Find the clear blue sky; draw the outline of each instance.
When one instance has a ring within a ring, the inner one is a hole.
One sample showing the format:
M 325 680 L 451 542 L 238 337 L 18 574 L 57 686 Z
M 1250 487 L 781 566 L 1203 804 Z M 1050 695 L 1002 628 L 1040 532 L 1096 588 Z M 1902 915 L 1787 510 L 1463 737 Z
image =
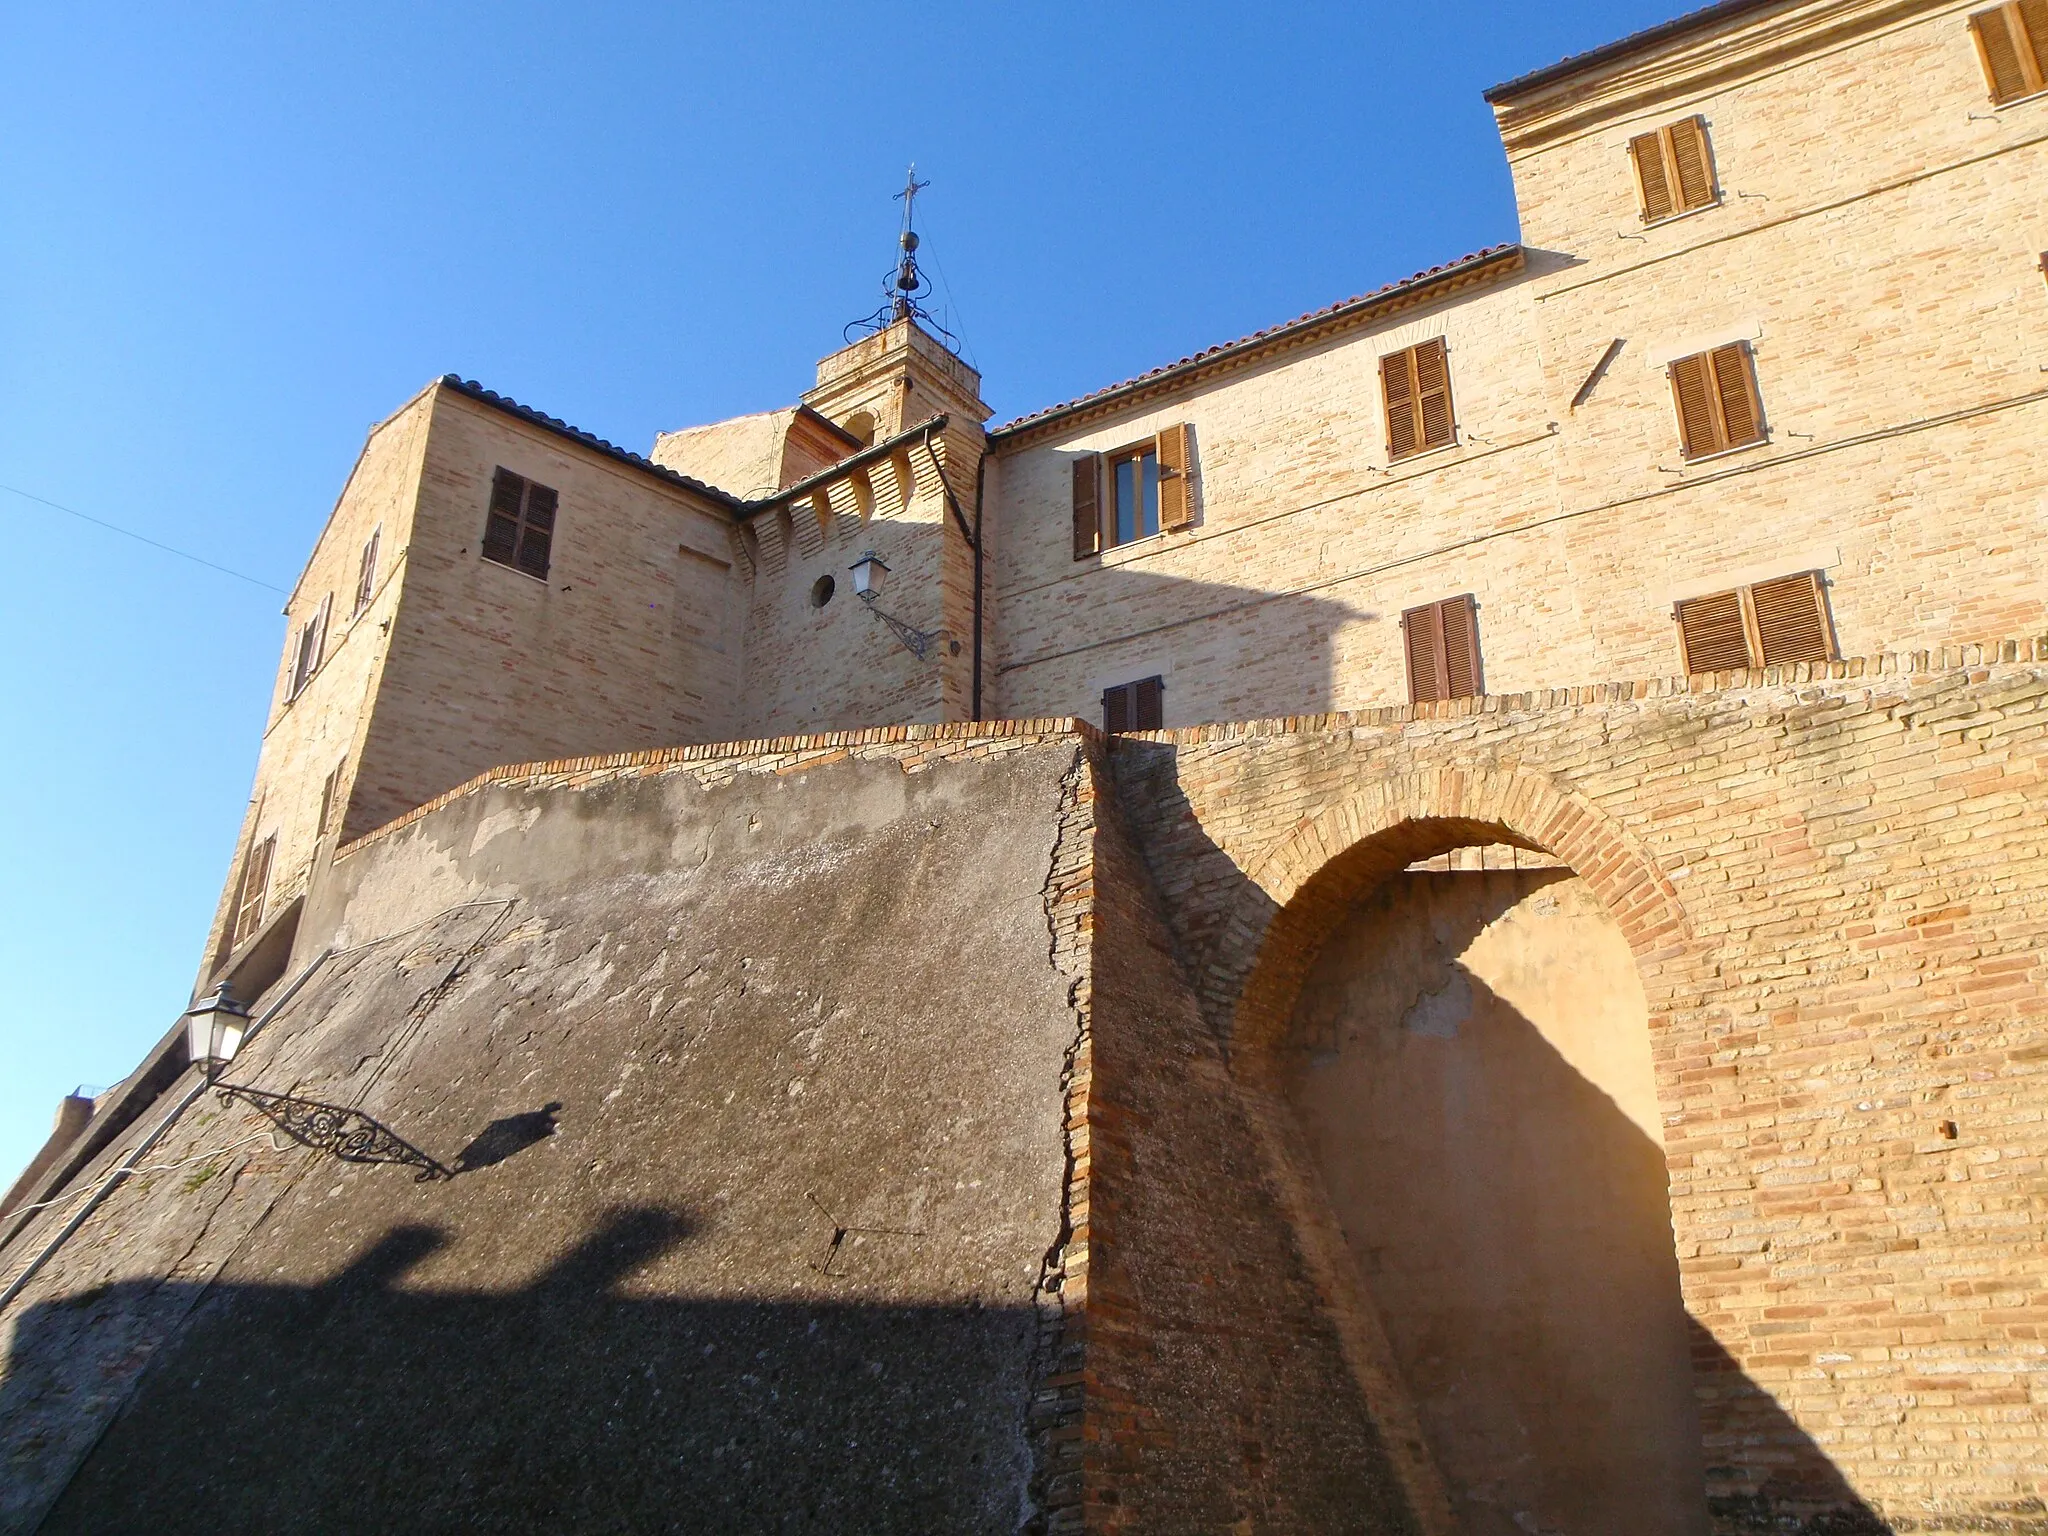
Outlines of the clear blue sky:
M 433 376 L 453 370 L 642 452 L 658 431 L 792 402 L 847 321 L 879 304 L 906 162 L 934 183 L 920 204 L 929 265 L 1001 420 L 1518 234 L 1507 171 L 1480 92 L 1488 85 L 1666 18 L 1675 0 L 1560 0 L 1548 5 L 765 6 L 356 3 L 341 7 L 85 4 L 9 7 L 0 37 L 0 493 L 8 579 L 0 593 L 0 1035 L 0 1185 L 32 1155 L 63 1092 L 120 1079 L 183 1007 L 241 815 L 283 634 L 279 597 L 24 500 L 25 491 L 288 588 L 370 426 Z

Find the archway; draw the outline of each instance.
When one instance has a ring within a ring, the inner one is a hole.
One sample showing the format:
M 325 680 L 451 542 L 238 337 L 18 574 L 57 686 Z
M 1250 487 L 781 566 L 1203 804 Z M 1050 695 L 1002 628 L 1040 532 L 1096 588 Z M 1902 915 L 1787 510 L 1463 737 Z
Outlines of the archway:
M 1275 1152 L 1296 1167 L 1288 1182 L 1349 1279 L 1352 1305 L 1373 1315 L 1375 1368 L 1400 1393 L 1401 1415 L 1425 1443 L 1444 1528 L 1472 1536 L 1624 1529 L 1648 1536 L 1695 1536 L 1706 1529 L 1700 1437 L 1672 1228 L 1644 973 L 1665 1002 L 1684 927 L 1669 885 L 1618 828 L 1544 782 L 1512 782 L 1493 786 L 1410 784 L 1335 808 L 1306 824 L 1260 868 L 1238 918 L 1247 963 L 1231 1017 L 1234 1060 L 1284 1125 Z M 1552 850 L 1577 845 L 1586 874 Z

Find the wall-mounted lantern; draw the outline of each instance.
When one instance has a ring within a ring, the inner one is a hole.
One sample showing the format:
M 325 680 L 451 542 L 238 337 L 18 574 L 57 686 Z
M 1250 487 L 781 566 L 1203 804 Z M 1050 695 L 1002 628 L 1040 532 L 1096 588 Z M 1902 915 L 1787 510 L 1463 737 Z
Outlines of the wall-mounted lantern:
M 213 1081 L 237 1053 L 248 1030 L 249 1007 L 233 998 L 229 981 L 223 979 L 214 994 L 193 1007 L 186 1016 L 188 1059 L 201 1068 L 209 1082 Z
M 855 594 L 875 617 L 886 625 L 905 648 L 921 661 L 926 659 L 933 644 L 942 639 L 950 639 L 950 632 L 944 629 L 925 632 L 881 610 L 876 604 L 889 568 L 874 551 L 865 551 L 850 568 Z M 953 641 L 952 650 L 957 654 L 960 645 Z
M 864 603 L 873 604 L 880 595 L 889 567 L 872 551 L 865 551 L 850 568 L 854 592 Z

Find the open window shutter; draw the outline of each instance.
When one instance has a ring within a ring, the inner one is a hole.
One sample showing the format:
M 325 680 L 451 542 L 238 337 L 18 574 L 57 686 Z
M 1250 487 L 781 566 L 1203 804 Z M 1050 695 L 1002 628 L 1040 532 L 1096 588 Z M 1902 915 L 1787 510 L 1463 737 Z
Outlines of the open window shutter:
M 517 564 L 519 568 L 534 576 L 545 577 L 549 569 L 552 534 L 558 502 L 558 493 L 550 487 L 528 483 L 524 525 L 520 539 Z
M 2022 71 L 2029 92 L 2042 89 L 2048 81 L 2048 0 L 2015 0 L 2009 12 L 2015 12 L 2018 25 L 2014 28 Z
M 1157 435 L 1156 449 L 1159 477 L 1160 522 L 1163 530 L 1183 529 L 1192 522 L 1193 506 L 1189 468 L 1191 461 L 1190 429 L 1185 423 L 1168 428 Z
M 1413 350 L 1420 428 L 1421 448 L 1434 448 L 1449 445 L 1454 439 L 1454 431 L 1445 341 L 1440 336 L 1417 345 Z
M 1710 383 L 1706 356 L 1698 355 L 1675 360 L 1669 367 L 1681 429 L 1683 453 L 1689 458 L 1712 452 L 1721 445 L 1716 439 L 1713 409 L 1709 397 Z
M 1435 603 L 1405 611 L 1402 617 L 1411 702 L 1429 702 L 1447 697 L 1443 665 L 1443 643 L 1440 606 Z
M 513 563 L 518 543 L 520 515 L 525 483 L 522 478 L 500 467 L 494 476 L 482 551 L 484 558 L 507 564 Z
M 1709 355 L 1724 433 L 1723 446 L 1735 446 L 1754 441 L 1761 435 L 1760 413 L 1754 386 L 1753 368 L 1747 347 L 1738 343 L 1719 348 Z
M 1675 211 L 1673 195 L 1665 169 L 1661 134 L 1653 132 L 1631 138 L 1629 148 L 1634 162 L 1642 203 L 1644 221 L 1649 222 L 1667 217 Z
M 2026 95 L 2040 88 L 2042 72 L 2033 40 L 2044 39 L 2044 28 L 2036 26 L 2030 38 L 2028 24 L 2037 18 L 2023 15 L 2021 5 L 2009 3 L 1971 16 L 1971 24 L 1994 101 L 2001 103 Z
M 1445 698 L 1457 698 L 1475 696 L 1481 693 L 1475 600 L 1469 593 L 1439 602 Z
M 1153 676 L 1142 679 L 1131 685 L 1132 701 L 1132 718 L 1130 728 L 1137 730 L 1157 730 L 1163 728 L 1163 677 Z
M 252 846 L 245 861 L 230 944 L 238 944 L 254 932 L 261 922 L 275 840 L 274 836 Z
M 359 573 L 354 612 L 359 614 L 368 606 L 374 591 L 377 558 L 381 532 L 381 528 L 374 530 L 363 550 L 359 565 Z
M 1689 674 L 1744 669 L 1751 665 L 1739 593 L 1731 591 L 1680 601 L 1676 606 L 1684 668 Z
M 1819 572 L 1809 571 L 1757 584 L 1750 590 L 1763 665 L 1831 659 L 1829 633 Z
M 1101 545 L 1101 525 L 1098 496 L 1099 473 L 1098 454 L 1082 454 L 1072 463 L 1072 518 L 1073 558 L 1079 560 L 1099 553 Z
M 1389 457 L 1396 459 L 1415 452 L 1418 446 L 1418 431 L 1415 413 L 1415 391 L 1411 371 L 1412 351 L 1404 351 L 1381 358 L 1381 369 L 1387 424 Z
M 314 636 L 311 647 L 311 665 L 309 670 L 316 670 L 324 658 L 324 647 L 328 629 L 332 605 L 332 594 L 328 593 L 324 598 L 315 622 Z
M 1105 690 L 1102 696 L 1104 731 L 1114 734 L 1130 730 L 1129 708 L 1130 692 L 1128 685 L 1118 685 Z
M 1708 206 L 1714 199 L 1714 182 L 1711 159 L 1704 121 L 1696 116 L 1672 125 L 1664 131 L 1669 137 L 1671 158 L 1677 181 L 1677 208 L 1682 211 Z

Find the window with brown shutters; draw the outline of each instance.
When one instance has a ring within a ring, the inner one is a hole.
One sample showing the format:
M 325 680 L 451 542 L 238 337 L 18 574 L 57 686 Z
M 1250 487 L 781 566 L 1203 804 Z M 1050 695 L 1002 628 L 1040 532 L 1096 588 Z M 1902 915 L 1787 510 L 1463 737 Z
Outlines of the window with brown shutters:
M 337 812 L 336 799 L 344 764 L 337 764 L 323 781 L 316 831 L 316 836 L 324 837 L 329 830 Z
M 1081 560 L 1109 548 L 1191 526 L 1193 519 L 1191 428 L 1179 423 L 1145 440 L 1107 454 L 1083 454 L 1072 462 L 1072 558 Z
M 1440 336 L 1381 358 L 1381 373 L 1386 414 L 1389 458 L 1396 460 L 1455 442 L 1455 430 L 1445 342 Z
M 482 550 L 483 558 L 544 579 L 548 574 L 558 498 L 556 491 L 499 467 L 495 471 Z
M 1994 104 L 2004 104 L 2048 89 L 2048 0 L 2012 0 L 1973 14 L 1969 21 Z
M 294 699 L 305 689 L 321 663 L 332 600 L 331 593 L 323 601 L 316 614 L 300 627 L 287 698 Z
M 1822 573 L 1810 570 L 1724 591 L 1678 601 L 1674 610 L 1684 670 L 1691 674 L 1835 659 L 1832 631 Z
M 246 857 L 236 903 L 235 916 L 230 945 L 238 945 L 255 933 L 262 923 L 275 845 L 275 835 L 253 845 Z
M 1483 691 L 1476 619 L 1476 601 L 1470 593 L 1405 610 L 1401 619 L 1411 702 L 1428 702 L 1480 695 Z
M 379 528 L 373 530 L 360 555 L 358 577 L 353 614 L 360 615 L 369 605 L 375 590 L 378 550 L 381 532 Z
M 1163 677 L 1156 675 L 1105 689 L 1102 698 L 1104 730 L 1111 734 L 1129 731 L 1155 730 L 1163 728 Z
M 1746 343 L 1737 342 L 1673 361 L 1669 368 L 1684 457 L 1694 459 L 1764 441 L 1766 435 L 1751 353 Z
M 1695 116 L 1630 139 L 1629 150 L 1635 170 L 1643 222 L 1651 223 L 1715 204 L 1718 199 L 1712 156 L 1704 118 Z

